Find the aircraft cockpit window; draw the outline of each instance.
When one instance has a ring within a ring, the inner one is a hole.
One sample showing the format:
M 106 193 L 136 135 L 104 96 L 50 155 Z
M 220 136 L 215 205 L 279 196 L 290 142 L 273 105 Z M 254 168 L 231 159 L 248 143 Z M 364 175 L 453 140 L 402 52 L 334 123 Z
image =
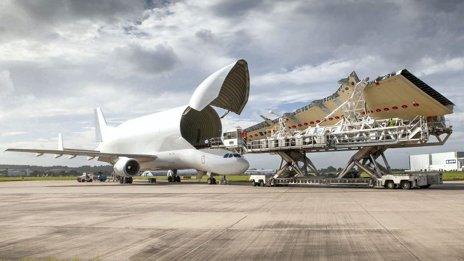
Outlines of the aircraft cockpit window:
M 237 158 L 241 158 L 241 155 L 236 153 L 228 153 L 224 155 L 223 158 L 234 158 L 232 157 Z

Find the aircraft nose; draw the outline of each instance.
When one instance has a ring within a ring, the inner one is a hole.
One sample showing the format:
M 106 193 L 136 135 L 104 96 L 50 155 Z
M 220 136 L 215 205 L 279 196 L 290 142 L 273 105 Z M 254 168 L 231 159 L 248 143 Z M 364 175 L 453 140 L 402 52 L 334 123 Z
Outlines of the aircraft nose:
M 249 162 L 245 159 L 244 158 L 240 158 L 239 163 L 240 169 L 240 173 L 244 173 L 247 169 L 248 171 L 249 166 Z

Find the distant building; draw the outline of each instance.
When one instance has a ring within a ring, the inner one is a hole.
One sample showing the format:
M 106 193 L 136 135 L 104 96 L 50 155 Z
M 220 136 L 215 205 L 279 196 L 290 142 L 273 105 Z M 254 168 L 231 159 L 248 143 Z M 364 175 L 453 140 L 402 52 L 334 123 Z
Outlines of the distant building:
M 30 176 L 31 171 L 29 170 L 31 169 L 0 169 L 0 176 L 8 176 L 12 177 L 17 176 Z
M 410 170 L 413 171 L 462 171 L 464 168 L 464 152 L 444 152 L 440 153 L 424 154 L 414 155 L 410 155 L 409 162 Z

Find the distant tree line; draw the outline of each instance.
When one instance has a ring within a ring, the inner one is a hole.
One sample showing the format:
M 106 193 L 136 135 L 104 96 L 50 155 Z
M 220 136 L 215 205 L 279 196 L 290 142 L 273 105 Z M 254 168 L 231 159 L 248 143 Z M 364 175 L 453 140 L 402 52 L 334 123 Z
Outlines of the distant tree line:
M 112 173 L 113 169 L 112 166 L 107 165 L 91 166 L 87 165 L 78 167 L 58 166 L 44 166 L 22 165 L 0 165 L 0 176 L 6 176 L 9 170 L 13 170 L 19 172 L 29 173 L 30 176 L 80 176 L 83 172 L 92 173 L 96 173 L 101 172 L 108 175 Z

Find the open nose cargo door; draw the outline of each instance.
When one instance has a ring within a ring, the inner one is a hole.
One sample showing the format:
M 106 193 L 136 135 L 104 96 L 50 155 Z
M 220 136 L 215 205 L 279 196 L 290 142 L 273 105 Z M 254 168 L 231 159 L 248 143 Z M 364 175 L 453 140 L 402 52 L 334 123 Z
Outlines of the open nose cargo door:
M 249 78 L 249 73 L 247 63 L 245 60 L 241 59 L 227 66 L 226 66 L 212 74 L 200 83 L 194 92 L 189 102 L 189 107 L 195 110 L 200 111 L 209 105 L 222 108 L 240 115 L 248 100 L 250 83 Z

